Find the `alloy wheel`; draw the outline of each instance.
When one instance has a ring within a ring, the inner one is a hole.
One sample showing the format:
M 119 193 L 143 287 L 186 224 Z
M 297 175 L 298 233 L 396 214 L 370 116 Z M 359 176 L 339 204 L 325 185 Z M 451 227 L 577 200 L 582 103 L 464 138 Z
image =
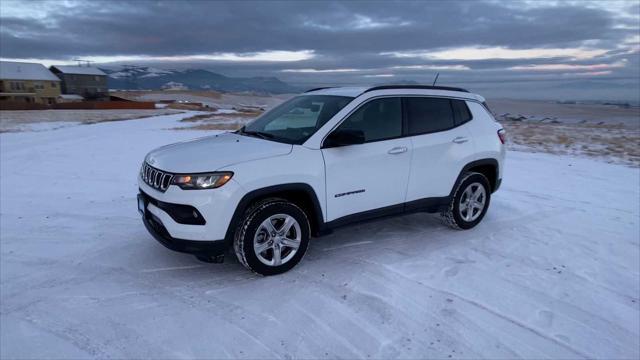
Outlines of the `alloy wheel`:
M 475 221 L 483 212 L 486 202 L 486 189 L 478 182 L 474 182 L 467 186 L 460 199 L 459 206 L 459 212 L 460 216 L 464 221 L 469 222 Z
M 264 220 L 260 225 L 255 233 L 253 245 L 256 256 L 263 264 L 270 266 L 279 266 L 286 263 L 294 257 L 301 243 L 301 229 L 299 224 L 292 216 L 285 214 L 275 214 Z

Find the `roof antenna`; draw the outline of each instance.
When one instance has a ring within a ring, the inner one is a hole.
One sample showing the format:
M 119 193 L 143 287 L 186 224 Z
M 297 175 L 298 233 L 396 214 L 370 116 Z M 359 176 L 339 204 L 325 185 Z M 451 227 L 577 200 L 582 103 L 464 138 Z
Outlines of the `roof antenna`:
M 439 76 L 439 71 L 436 75 L 434 80 L 432 86 L 436 86 L 435 85 L 437 81 Z

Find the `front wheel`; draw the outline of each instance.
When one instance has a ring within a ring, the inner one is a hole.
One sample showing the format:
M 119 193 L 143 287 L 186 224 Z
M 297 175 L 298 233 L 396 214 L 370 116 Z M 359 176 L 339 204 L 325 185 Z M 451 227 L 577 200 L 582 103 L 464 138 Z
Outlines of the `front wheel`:
M 234 249 L 239 260 L 245 267 L 254 272 L 265 276 L 279 274 L 287 271 L 294 267 L 303 257 L 308 247 L 310 236 L 310 224 L 305 212 L 296 205 L 283 199 L 267 199 L 256 204 L 247 210 L 243 219 L 235 234 Z
M 442 218 L 447 225 L 453 228 L 460 229 L 470 229 L 477 225 L 485 215 L 490 203 L 491 189 L 488 179 L 483 174 L 475 172 L 470 172 L 465 174 L 456 189 L 449 205 L 446 210 L 441 213 Z

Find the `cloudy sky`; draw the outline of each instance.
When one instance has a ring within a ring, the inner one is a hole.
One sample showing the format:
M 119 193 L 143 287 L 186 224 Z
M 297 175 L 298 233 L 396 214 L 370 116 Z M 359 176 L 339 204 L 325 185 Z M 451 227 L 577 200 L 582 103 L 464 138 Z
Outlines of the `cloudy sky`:
M 362 2 L 269 2 L 157 1 L 22 1 L 1 0 L 0 5 L 0 57 L 53 64 L 70 63 L 77 58 L 104 63 L 149 64 L 163 68 L 203 68 L 231 76 L 274 76 L 299 86 L 338 85 L 411 81 L 429 83 L 440 72 L 439 84 L 464 86 L 491 96 L 567 99 L 606 99 L 637 100 L 640 95 L 640 1 L 478 1 Z

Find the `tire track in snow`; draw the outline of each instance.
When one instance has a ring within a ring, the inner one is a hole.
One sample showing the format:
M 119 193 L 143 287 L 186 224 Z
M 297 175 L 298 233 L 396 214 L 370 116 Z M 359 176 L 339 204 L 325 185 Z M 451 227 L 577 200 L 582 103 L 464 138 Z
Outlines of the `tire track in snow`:
M 461 334 L 457 333 L 455 328 L 447 327 L 448 321 L 446 318 L 432 316 L 430 312 L 424 312 L 424 303 L 416 299 L 416 293 L 410 286 L 406 286 L 401 282 L 408 282 L 415 285 L 416 281 L 404 276 L 401 277 L 404 281 L 399 282 L 397 278 L 392 279 L 387 277 L 389 272 L 386 273 L 380 270 L 387 268 L 382 264 L 359 258 L 354 259 L 348 258 L 351 262 L 356 261 L 360 272 L 377 283 L 384 279 L 390 281 L 398 285 L 385 290 L 391 290 L 402 300 L 402 304 L 395 304 L 388 299 L 383 299 L 383 302 L 389 305 L 393 318 L 397 321 L 404 320 L 398 323 L 398 328 L 407 331 L 405 325 L 411 324 L 415 326 L 415 322 L 421 316 L 428 315 L 435 326 L 430 328 L 443 340 L 437 344 L 442 346 L 446 344 L 459 350 L 463 348 L 465 353 L 474 353 L 474 350 L 468 345 L 459 341 Z M 516 338 L 513 338 L 521 347 L 528 348 L 534 353 L 540 353 L 540 350 Z M 448 352 L 437 348 L 436 355 L 426 357 L 445 357 Z M 486 331 L 473 334 L 472 342 L 476 340 L 478 336 L 482 336 Z M 384 358 L 390 356 L 381 350 L 378 354 L 387 355 L 378 357 Z M 431 348 L 428 344 L 424 343 L 422 349 L 426 349 Z M 500 343 L 505 349 L 509 348 L 506 344 Z M 440 293 L 440 292 L 429 289 L 433 293 Z M 421 357 L 425 357 L 424 353 L 419 353 Z M 548 357 L 553 357 L 555 354 L 548 354 Z M 413 357 L 405 354 L 399 357 L 408 356 Z M 374 312 L 378 309 L 370 309 Z M 493 337 L 494 341 L 499 339 Z M 481 344 L 480 348 L 485 348 Z M 393 270 L 391 273 L 396 274 Z M 380 295 L 372 295 L 377 297 Z M 443 302 L 445 297 L 442 297 Z
M 492 314 L 510 323 L 551 342 L 583 358 L 590 358 L 592 357 L 571 346 L 570 345 L 549 336 L 523 323 L 485 305 L 468 298 L 449 291 L 440 289 L 424 284 L 423 282 L 412 279 L 390 267 L 385 264 L 377 264 L 400 276 L 437 292 L 450 296 L 458 298 L 460 300 L 468 303 Z
M 322 251 L 329 251 L 346 248 L 349 247 L 358 246 L 372 243 L 374 241 L 361 241 L 359 242 L 347 243 L 343 245 L 339 245 L 322 249 Z

